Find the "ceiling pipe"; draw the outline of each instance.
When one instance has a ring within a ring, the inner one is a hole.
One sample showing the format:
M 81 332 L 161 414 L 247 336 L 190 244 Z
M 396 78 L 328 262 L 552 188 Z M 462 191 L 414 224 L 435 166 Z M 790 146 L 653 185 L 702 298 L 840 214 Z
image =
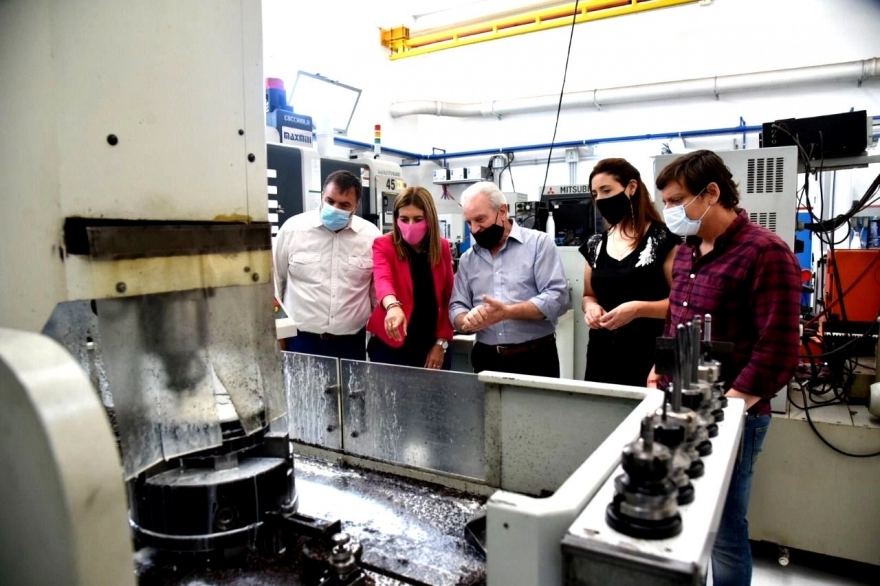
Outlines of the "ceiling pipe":
M 860 85 L 863 81 L 880 77 L 880 58 L 874 58 L 842 63 L 677 81 L 612 88 L 605 88 L 564 94 L 562 105 L 564 109 L 587 107 L 599 108 L 603 106 L 657 100 L 702 97 L 714 98 L 726 93 L 790 87 L 824 83 L 856 83 Z M 555 110 L 559 102 L 559 94 L 480 102 L 462 103 L 422 100 L 391 103 L 390 113 L 393 118 L 421 114 L 457 117 L 500 116 Z
M 496 155 L 512 152 L 542 151 L 551 149 L 574 148 L 610 143 L 680 138 L 684 139 L 745 133 L 757 133 L 762 131 L 763 125 L 745 126 L 741 125 L 733 127 L 665 132 L 648 134 L 619 136 L 535 144 L 504 147 L 468 151 L 421 154 L 386 147 L 382 149 L 383 154 L 392 154 L 405 159 L 433 161 L 457 158 L 467 158 Z M 338 145 L 356 148 L 366 151 L 372 151 L 373 144 L 335 136 L 334 142 Z M 880 127 L 880 115 L 871 116 L 873 127 Z M 873 135 L 875 139 L 880 139 L 880 133 Z M 517 160 L 511 165 L 518 165 Z M 558 161 L 565 161 L 564 157 Z

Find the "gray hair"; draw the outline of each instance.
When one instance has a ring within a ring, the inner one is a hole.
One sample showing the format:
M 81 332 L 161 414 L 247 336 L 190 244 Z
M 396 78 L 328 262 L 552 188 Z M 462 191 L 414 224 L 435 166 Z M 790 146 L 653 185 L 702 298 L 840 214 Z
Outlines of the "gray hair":
M 473 184 L 464 191 L 461 196 L 461 204 L 463 208 L 471 198 L 479 194 L 486 195 L 492 206 L 492 210 L 499 210 L 502 205 L 507 204 L 507 200 L 499 188 L 492 182 L 485 181 Z

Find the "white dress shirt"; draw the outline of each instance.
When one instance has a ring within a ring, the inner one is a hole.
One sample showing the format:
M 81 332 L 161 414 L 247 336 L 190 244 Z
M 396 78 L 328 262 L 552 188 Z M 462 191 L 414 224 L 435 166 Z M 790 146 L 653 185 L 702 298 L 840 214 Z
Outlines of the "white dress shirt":
M 353 334 L 365 327 L 373 308 L 372 279 L 372 242 L 381 234 L 375 225 L 357 216 L 352 216 L 349 226 L 338 232 L 331 231 L 323 225 L 318 210 L 302 213 L 288 219 L 280 229 L 275 242 L 275 286 L 278 297 L 282 300 L 297 328 L 306 332 L 345 335 Z

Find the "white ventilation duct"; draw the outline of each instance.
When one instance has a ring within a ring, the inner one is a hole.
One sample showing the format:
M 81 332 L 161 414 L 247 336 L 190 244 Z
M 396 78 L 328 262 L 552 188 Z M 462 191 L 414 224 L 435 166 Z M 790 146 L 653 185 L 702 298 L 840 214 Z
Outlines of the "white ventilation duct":
M 596 89 L 565 94 L 562 103 L 562 108 L 593 107 L 656 100 L 701 97 L 714 97 L 727 93 L 827 83 L 861 83 L 866 80 L 880 77 L 880 57 L 843 63 L 677 81 L 612 88 Z M 559 101 L 559 94 L 471 103 L 457 103 L 423 100 L 392 103 L 390 113 L 393 118 L 421 114 L 458 117 L 497 116 L 555 110 Z

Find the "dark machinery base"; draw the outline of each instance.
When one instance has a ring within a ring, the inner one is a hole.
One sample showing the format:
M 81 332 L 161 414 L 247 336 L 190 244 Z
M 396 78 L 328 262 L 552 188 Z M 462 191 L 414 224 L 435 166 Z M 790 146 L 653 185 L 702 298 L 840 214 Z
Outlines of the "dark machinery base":
M 293 461 L 287 434 L 268 434 L 261 430 L 249 436 L 245 435 L 239 422 L 222 422 L 223 443 L 220 447 L 163 463 L 143 473 L 128 483 L 130 520 L 136 542 L 140 546 L 150 546 L 164 551 L 196 553 L 216 558 L 241 548 L 271 550 L 274 539 L 267 523 L 273 515 L 296 513 L 298 503 L 293 471 Z
M 611 502 L 606 509 L 606 521 L 609 526 L 620 533 L 639 539 L 666 539 L 678 535 L 682 529 L 681 515 L 677 512 L 672 518 L 656 521 L 651 521 L 626 517 L 616 509 L 615 504 Z
M 711 455 L 713 450 L 711 442 L 708 440 L 702 442 L 696 447 L 697 451 L 701 457 L 705 457 Z
M 695 460 L 687 471 L 687 475 L 692 479 L 702 477 L 705 471 L 705 464 L 699 459 Z
M 678 488 L 678 494 L 677 501 L 679 506 L 686 505 L 692 503 L 695 497 L 695 492 L 694 488 L 692 484 L 687 484 L 686 486 Z

